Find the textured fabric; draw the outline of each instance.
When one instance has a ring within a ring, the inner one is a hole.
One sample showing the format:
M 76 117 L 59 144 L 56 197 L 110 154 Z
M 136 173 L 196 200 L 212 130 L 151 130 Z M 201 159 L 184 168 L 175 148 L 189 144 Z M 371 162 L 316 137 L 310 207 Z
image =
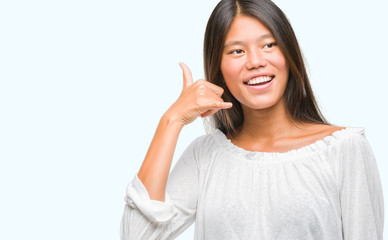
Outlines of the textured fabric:
M 174 239 L 195 221 L 195 239 L 219 240 L 237 239 L 284 240 L 383 240 L 384 209 L 382 187 L 376 161 L 370 146 L 365 137 L 363 128 L 354 128 L 348 127 L 302 148 L 284 153 L 251 152 L 240 148 L 231 143 L 221 131 L 199 137 L 184 152 L 169 175 L 167 185 L 165 202 L 151 200 L 144 186 L 136 175 L 127 188 L 126 203 L 121 225 L 121 240 L 154 239 Z

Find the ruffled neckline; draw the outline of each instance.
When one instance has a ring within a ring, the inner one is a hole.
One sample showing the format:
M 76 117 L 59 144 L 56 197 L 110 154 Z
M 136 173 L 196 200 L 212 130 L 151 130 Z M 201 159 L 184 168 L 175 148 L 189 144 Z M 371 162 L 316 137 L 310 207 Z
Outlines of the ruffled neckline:
M 283 159 L 298 158 L 308 155 L 321 152 L 339 141 L 339 140 L 351 135 L 358 134 L 364 135 L 364 127 L 347 127 L 342 129 L 338 130 L 327 136 L 312 143 L 297 149 L 290 150 L 286 152 L 269 152 L 251 151 L 243 149 L 232 143 L 230 139 L 227 138 L 223 132 L 218 129 L 216 129 L 213 135 L 218 143 L 227 151 L 239 158 L 242 158 L 250 160 L 263 160 L 268 159 L 272 160 L 279 159 L 279 160 Z

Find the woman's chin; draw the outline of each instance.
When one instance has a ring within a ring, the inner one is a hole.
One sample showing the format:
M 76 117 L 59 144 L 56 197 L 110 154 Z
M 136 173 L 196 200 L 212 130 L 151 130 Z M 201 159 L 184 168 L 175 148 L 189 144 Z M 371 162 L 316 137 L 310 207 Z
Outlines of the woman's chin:
M 279 106 L 284 105 L 281 107 L 285 107 L 285 105 L 283 101 L 280 100 L 282 99 L 265 99 L 261 100 L 253 101 L 249 102 L 241 103 L 243 110 L 269 110 L 274 108 L 277 106 Z

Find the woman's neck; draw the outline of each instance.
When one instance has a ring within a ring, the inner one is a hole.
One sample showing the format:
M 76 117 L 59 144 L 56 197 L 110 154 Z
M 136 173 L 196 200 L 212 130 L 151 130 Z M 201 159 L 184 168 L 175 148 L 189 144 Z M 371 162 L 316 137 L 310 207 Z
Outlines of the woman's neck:
M 239 147 L 250 151 L 273 152 L 286 152 L 293 149 L 297 149 L 301 147 L 306 146 L 333 133 L 333 132 L 344 128 L 322 124 L 318 124 L 292 121 L 290 115 L 289 117 L 283 100 L 277 104 L 269 108 L 263 109 L 250 109 L 243 106 L 244 118 L 244 123 L 238 135 L 230 139 L 233 143 Z
M 284 100 L 282 100 L 270 108 L 262 109 L 252 109 L 243 107 L 244 117 L 244 122 L 242 128 L 240 132 L 236 138 L 253 139 L 258 140 L 269 141 L 273 141 L 280 138 L 293 134 L 298 128 L 295 122 L 293 122 L 287 113 Z

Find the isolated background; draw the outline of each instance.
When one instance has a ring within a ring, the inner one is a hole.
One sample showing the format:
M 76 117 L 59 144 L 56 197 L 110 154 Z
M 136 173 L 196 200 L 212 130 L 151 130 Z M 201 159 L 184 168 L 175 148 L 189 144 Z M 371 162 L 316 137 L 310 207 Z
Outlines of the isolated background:
M 190 1 L 186 0 L 164 1 L 73 0 L 61 1 L 13 1 L 0 1 L 0 235 L 0 239 L 118 239 L 126 186 L 139 169 L 160 117 L 181 93 L 182 79 L 178 62 L 183 60 L 191 69 L 195 79 L 203 78 L 202 47 L 203 36 L 207 19 L 218 1 Z M 376 155 L 385 194 L 388 195 L 387 154 L 388 116 L 387 112 L 388 94 L 387 60 L 388 52 L 388 34 L 386 29 L 388 4 L 384 0 L 357 1 L 340 1 L 276 0 L 278 4 L 288 16 L 299 39 L 301 47 L 307 60 L 313 88 L 324 113 L 331 123 L 341 126 L 361 126 L 366 128 L 366 135 Z M 189 143 L 196 137 L 205 133 L 200 119 L 183 129 L 176 151 L 175 161 Z M 193 225 L 178 239 L 193 239 Z

